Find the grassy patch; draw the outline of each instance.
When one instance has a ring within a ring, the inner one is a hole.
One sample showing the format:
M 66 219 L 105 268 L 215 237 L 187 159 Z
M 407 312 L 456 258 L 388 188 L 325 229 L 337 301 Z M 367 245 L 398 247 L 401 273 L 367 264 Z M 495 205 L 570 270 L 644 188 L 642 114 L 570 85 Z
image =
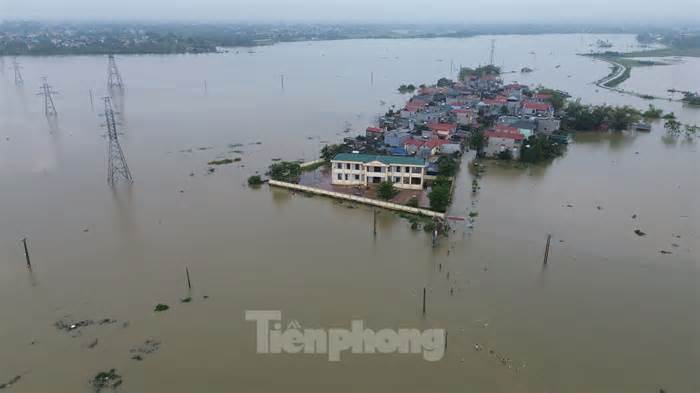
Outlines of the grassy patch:
M 208 162 L 208 165 L 221 165 L 232 164 L 233 162 L 237 162 L 241 161 L 241 158 L 239 157 L 232 159 L 227 159 L 215 160 Z
M 311 165 L 305 166 L 301 168 L 303 172 L 308 172 L 315 171 L 315 170 L 324 166 L 327 164 L 325 161 L 322 161 Z

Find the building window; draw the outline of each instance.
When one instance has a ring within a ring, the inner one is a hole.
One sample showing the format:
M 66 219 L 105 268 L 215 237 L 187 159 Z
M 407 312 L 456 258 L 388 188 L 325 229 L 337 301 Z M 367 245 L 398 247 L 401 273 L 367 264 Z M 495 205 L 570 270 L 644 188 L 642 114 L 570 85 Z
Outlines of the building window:
M 344 177 L 345 177 L 345 181 L 349 180 L 348 179 L 348 174 L 345 174 Z
M 404 177 L 403 179 L 403 183 L 405 184 L 409 184 L 410 180 L 410 178 L 408 177 Z
M 342 180 L 342 175 L 341 174 L 337 174 L 337 178 L 338 180 Z
M 360 180 L 360 176 L 359 174 L 355 174 L 354 176 L 355 180 Z
M 398 183 L 402 180 L 401 179 L 400 177 L 394 177 L 394 183 Z
M 349 169 L 347 170 L 351 169 L 351 164 L 349 163 L 346 164 L 346 169 Z
M 405 174 L 406 173 L 409 173 L 410 171 L 410 167 L 406 166 L 404 169 Z
M 416 185 L 420 185 L 421 183 L 421 178 L 417 178 L 413 177 L 415 178 L 411 178 L 411 184 Z
M 412 169 L 412 173 L 417 174 L 423 173 L 422 172 L 422 168 L 418 167 L 413 167 Z
M 378 166 L 374 166 L 376 167 L 373 167 L 373 172 L 379 173 L 383 171 L 381 170 L 382 168 Z
M 337 163 L 336 167 L 338 168 L 336 169 L 342 169 L 342 163 Z
M 400 166 L 396 166 L 395 168 L 395 172 L 400 173 L 401 169 L 400 170 Z
M 360 170 L 360 164 L 355 164 L 355 170 Z

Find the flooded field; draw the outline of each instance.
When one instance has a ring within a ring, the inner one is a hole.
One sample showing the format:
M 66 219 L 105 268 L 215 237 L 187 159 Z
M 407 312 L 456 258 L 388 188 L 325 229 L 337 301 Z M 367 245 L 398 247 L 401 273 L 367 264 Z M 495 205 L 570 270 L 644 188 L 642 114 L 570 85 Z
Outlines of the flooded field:
M 476 196 L 471 193 L 472 176 L 464 159 L 450 215 L 479 211 L 473 229 L 461 224 L 433 250 L 429 235 L 411 230 L 407 221 L 390 212 L 379 213 L 376 239 L 372 232 L 372 211 L 270 188 L 250 189 L 244 184 L 248 176 L 265 170 L 273 158 L 314 160 L 324 143 L 341 141 L 346 121 L 359 133 L 390 105 L 407 100 L 395 91 L 401 83 L 430 83 L 463 67 L 487 63 L 492 36 L 462 39 L 341 41 L 285 44 L 213 55 L 123 56 L 116 58 L 126 85 L 124 94 L 115 97 L 122 143 L 135 183 L 112 190 L 107 186 L 106 149 L 100 97 L 106 94 L 106 57 L 19 57 L 26 85 L 15 87 L 10 70 L 0 76 L 0 369 L 0 385 L 20 376 L 8 392 L 89 391 L 91 378 L 113 368 L 123 378 L 122 391 L 175 392 L 284 391 L 587 392 L 700 392 L 700 302 L 698 140 L 665 137 L 662 122 L 655 123 L 651 133 L 576 134 L 565 156 L 548 165 L 520 168 L 489 163 Z M 342 362 L 329 362 L 324 355 L 257 355 L 255 323 L 244 321 L 245 310 L 281 310 L 284 321 L 297 320 L 303 327 L 348 328 L 351 320 L 362 319 L 369 328 L 446 328 L 449 340 L 443 361 L 426 363 L 420 355 L 344 355 Z M 562 89 L 588 103 L 626 104 L 645 109 L 650 101 L 599 89 L 592 82 L 609 73 L 608 64 L 580 56 L 598 39 L 607 39 L 619 50 L 635 49 L 634 37 L 623 35 L 496 36 L 496 62 L 506 70 L 535 69 L 531 74 L 505 74 L 505 80 Z M 695 58 L 672 65 L 637 69 L 621 87 L 662 95 L 671 87 L 700 91 Z M 47 124 L 38 90 L 40 77 L 46 75 L 57 91 L 58 123 Z M 685 123 L 700 124 L 700 110 L 667 101 L 653 102 Z M 26 269 L 21 239 L 27 236 L 33 270 Z M 541 265 L 547 233 L 553 236 L 548 266 Z M 242 161 L 209 169 L 208 161 L 237 157 Z M 427 314 L 421 315 L 422 288 L 427 287 Z M 169 311 L 153 312 L 159 302 L 170 306 Z M 190 271 L 192 291 L 187 290 L 186 266 Z M 72 328 L 74 321 L 93 322 Z

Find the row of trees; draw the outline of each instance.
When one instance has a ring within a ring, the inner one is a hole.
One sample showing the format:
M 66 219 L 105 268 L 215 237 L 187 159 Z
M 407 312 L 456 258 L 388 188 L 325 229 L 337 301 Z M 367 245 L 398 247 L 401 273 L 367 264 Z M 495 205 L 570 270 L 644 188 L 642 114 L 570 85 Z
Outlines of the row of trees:
M 626 129 L 632 124 L 638 121 L 642 118 L 642 113 L 638 110 L 628 106 L 616 107 L 605 105 L 587 105 L 581 104 L 580 99 L 569 103 L 566 107 L 566 115 L 562 123 L 562 128 L 568 130 L 597 130 L 603 128 L 606 124 L 609 129 L 618 130 Z

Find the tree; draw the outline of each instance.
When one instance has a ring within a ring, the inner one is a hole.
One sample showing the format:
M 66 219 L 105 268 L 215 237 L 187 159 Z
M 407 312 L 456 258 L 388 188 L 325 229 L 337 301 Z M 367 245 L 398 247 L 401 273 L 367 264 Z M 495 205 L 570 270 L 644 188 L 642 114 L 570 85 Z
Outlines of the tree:
M 471 132 L 469 140 L 469 144 L 471 149 L 475 150 L 480 153 L 483 149 L 486 143 L 486 139 L 482 130 L 475 130 Z
M 655 107 L 654 105 L 650 104 L 649 105 L 649 109 L 644 112 L 643 112 L 642 116 L 647 119 L 660 119 L 663 113 L 663 110 Z
M 668 119 L 665 123 L 664 127 L 669 135 L 678 135 L 681 131 L 681 123 L 676 120 L 672 119 Z
M 440 78 L 437 83 L 437 86 L 440 87 L 449 87 L 452 85 L 452 81 L 446 78 Z
M 262 184 L 262 180 L 260 176 L 258 175 L 253 175 L 248 178 L 248 185 L 253 186 L 257 186 L 261 184 Z
M 331 145 L 325 145 L 321 150 L 321 158 L 328 162 L 333 159 L 336 155 L 343 152 L 347 152 L 349 150 L 346 145 L 338 144 Z
M 390 181 L 384 181 L 379 184 L 377 191 L 378 195 L 381 199 L 387 200 L 387 201 L 391 199 L 399 192 L 395 189 L 394 184 Z
M 454 176 L 458 169 L 458 162 L 453 157 L 449 156 L 440 156 L 437 161 L 438 173 L 439 176 L 450 177 Z
M 685 125 L 684 129 L 685 131 L 686 136 L 689 137 L 696 135 L 699 128 L 698 126 L 694 125 Z
M 533 135 L 528 138 L 522 143 L 520 151 L 520 159 L 522 162 L 535 163 L 552 159 L 562 155 L 564 151 L 564 146 L 552 140 L 549 136 L 539 134 L 537 135 Z
M 434 185 L 431 191 L 428 196 L 430 202 L 430 206 L 431 210 L 441 212 L 445 212 L 449 204 L 450 198 L 450 190 L 448 186 L 444 185 Z
M 274 180 L 288 182 L 297 182 L 299 177 L 301 174 L 301 168 L 298 163 L 294 162 L 283 161 L 278 163 L 272 164 L 269 168 L 269 176 Z

